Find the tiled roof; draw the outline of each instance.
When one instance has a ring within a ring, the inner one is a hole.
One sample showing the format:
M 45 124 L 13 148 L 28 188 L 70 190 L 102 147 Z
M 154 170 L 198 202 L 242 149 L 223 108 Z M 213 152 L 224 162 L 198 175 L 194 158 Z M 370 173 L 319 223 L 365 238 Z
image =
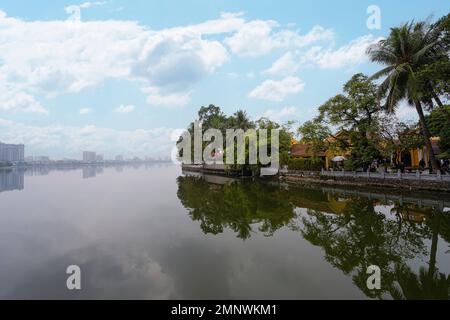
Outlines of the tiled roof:
M 296 157 L 311 157 L 314 155 L 313 148 L 312 144 L 296 144 L 291 147 L 291 156 Z M 317 156 L 325 156 L 325 152 L 320 152 L 315 155 Z

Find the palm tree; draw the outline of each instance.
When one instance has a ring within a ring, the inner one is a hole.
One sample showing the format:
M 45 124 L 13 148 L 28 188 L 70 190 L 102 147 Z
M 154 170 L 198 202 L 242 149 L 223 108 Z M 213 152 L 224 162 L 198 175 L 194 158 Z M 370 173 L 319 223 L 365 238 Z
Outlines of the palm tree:
M 412 22 L 392 29 L 388 38 L 369 48 L 368 53 L 372 61 L 386 65 L 386 67 L 372 76 L 372 80 L 385 77 L 378 90 L 379 97 L 385 98 L 385 108 L 390 112 L 394 111 L 396 107 L 401 100 L 406 99 L 410 105 L 415 107 L 419 117 L 422 131 L 426 146 L 430 153 L 430 160 L 434 169 L 440 169 L 439 163 L 436 159 L 431 142 L 431 135 L 426 123 L 422 103 L 425 97 L 424 94 L 425 89 L 421 86 L 416 74 L 422 67 L 436 60 L 441 53 L 439 49 L 439 40 L 435 35 L 433 28 L 424 22 L 416 23 Z
M 251 129 L 255 128 L 255 124 L 249 119 L 247 114 L 246 112 L 242 110 L 237 110 L 232 117 L 230 117 L 231 126 L 237 129 L 241 129 L 245 131 L 249 129 Z

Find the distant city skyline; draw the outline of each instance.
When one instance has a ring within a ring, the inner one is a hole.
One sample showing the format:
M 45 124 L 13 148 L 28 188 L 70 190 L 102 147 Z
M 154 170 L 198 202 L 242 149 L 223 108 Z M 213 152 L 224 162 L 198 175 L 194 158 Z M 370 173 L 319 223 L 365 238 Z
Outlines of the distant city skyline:
M 141 160 L 168 160 L 170 157 L 153 157 L 147 156 L 140 158 L 133 155 L 129 155 L 124 157 L 123 155 L 118 155 L 107 157 L 94 151 L 83 151 L 80 157 L 72 158 L 62 157 L 64 158 L 52 158 L 46 155 L 28 155 L 26 152 L 26 145 L 22 144 L 11 144 L 5 143 L 0 141 L 0 162 L 49 162 L 55 160 L 71 160 L 78 161 L 80 160 L 88 162 L 115 161 L 121 162 L 122 161 L 128 161 L 140 159 Z
M 78 159 L 84 150 L 93 150 L 109 159 L 121 154 L 133 157 L 169 157 L 178 133 L 194 120 L 200 105 L 218 104 L 229 115 L 242 107 L 253 120 L 265 116 L 280 123 L 291 119 L 301 123 L 314 117 L 318 107 L 330 97 L 340 92 L 343 84 L 356 72 L 371 74 L 380 67 L 367 61 L 366 48 L 387 35 L 389 28 L 411 20 L 424 20 L 431 15 L 436 18 L 448 13 L 448 2 L 443 0 L 413 1 L 410 5 L 384 0 L 376 1 L 297 1 L 196 1 L 195 5 L 185 1 L 168 0 L 163 7 L 159 1 L 137 0 L 133 1 L 115 0 L 88 2 L 68 0 L 35 2 L 17 0 L 0 3 L 0 141 L 16 144 L 26 143 L 26 155 L 42 155 L 56 159 L 69 158 Z M 381 9 L 381 29 L 368 29 L 366 22 L 368 17 L 367 8 L 375 3 Z M 415 113 L 405 106 L 398 109 L 399 118 L 415 121 Z

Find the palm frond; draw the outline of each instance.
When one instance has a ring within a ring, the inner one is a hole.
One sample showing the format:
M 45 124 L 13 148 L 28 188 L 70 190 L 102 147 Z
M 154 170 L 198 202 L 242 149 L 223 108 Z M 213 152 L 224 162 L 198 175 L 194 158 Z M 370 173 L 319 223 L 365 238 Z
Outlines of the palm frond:
M 369 80 L 373 80 L 378 79 L 383 76 L 388 75 L 391 71 L 395 69 L 395 67 L 393 66 L 389 66 L 377 72 L 370 77 Z

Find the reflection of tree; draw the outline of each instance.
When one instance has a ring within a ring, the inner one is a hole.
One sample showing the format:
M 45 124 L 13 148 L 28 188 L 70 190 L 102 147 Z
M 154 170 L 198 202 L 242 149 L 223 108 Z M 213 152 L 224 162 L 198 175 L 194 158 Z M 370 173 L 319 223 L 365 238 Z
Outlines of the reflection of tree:
M 427 271 L 423 266 L 419 271 L 419 275 L 416 275 L 407 265 L 401 265 L 396 267 L 395 273 L 396 277 L 397 285 L 393 285 L 390 291 L 391 294 L 394 299 L 401 300 L 438 299 L 442 300 L 449 299 L 450 276 L 447 277 L 443 274 L 436 271 L 434 272 L 430 272 L 431 268 Z
M 435 272 L 437 240 L 436 226 L 432 228 L 441 214 L 428 210 L 425 224 L 404 219 L 405 215 L 397 215 L 397 220 L 388 219 L 386 215 L 375 210 L 373 201 L 354 197 L 341 215 L 329 215 L 313 210 L 308 211 L 309 215 L 302 219 L 304 225 L 302 232 L 304 238 L 313 244 L 322 247 L 325 251 L 326 260 L 346 274 L 352 274 L 354 283 L 368 296 L 381 298 L 384 293 L 390 293 L 394 298 L 399 296 L 398 284 L 402 288 L 409 288 L 407 283 L 414 287 L 411 281 L 412 273 L 406 266 L 406 261 L 415 257 L 427 255 L 427 249 L 423 240 L 431 238 L 432 242 L 430 253 L 430 265 L 427 277 L 428 282 L 424 283 L 421 275 L 417 283 L 416 288 L 429 290 L 432 294 L 423 291 L 422 295 L 427 297 L 440 296 L 443 289 L 445 276 Z M 367 277 L 366 270 L 369 265 L 378 265 L 382 271 L 382 291 L 369 291 L 366 284 Z M 397 206 L 394 210 L 404 210 Z M 411 213 L 406 216 L 411 218 Z
M 446 277 L 446 275 L 438 271 L 436 259 L 439 237 L 442 237 L 447 243 L 450 236 L 450 215 L 443 213 L 440 209 L 433 208 L 429 210 L 429 214 L 425 220 L 426 228 L 430 235 L 431 241 L 429 264 L 428 269 L 421 267 L 417 276 L 407 265 L 400 265 L 396 267 L 396 274 L 397 284 L 392 286 L 391 290 L 391 294 L 394 299 L 450 299 L 450 275 Z
M 250 238 L 253 224 L 261 223 L 258 230 L 269 236 L 282 227 L 288 225 L 295 216 L 293 205 L 289 201 L 286 193 L 276 187 L 254 182 L 250 183 L 242 183 L 236 182 L 220 185 L 209 183 L 202 179 L 193 177 L 178 177 L 178 183 L 179 187 L 178 196 L 184 206 L 188 209 L 193 220 L 201 222 L 201 228 L 204 233 L 219 234 L 227 227 L 237 233 L 239 238 L 244 239 Z
M 436 259 L 439 241 L 450 243 L 450 214 L 438 209 L 410 204 L 394 204 L 391 209 L 391 215 L 381 212 L 376 205 L 377 201 L 359 197 L 347 198 L 338 197 L 313 189 L 292 187 L 289 190 L 257 182 L 243 183 L 237 182 L 220 185 L 209 183 L 200 178 L 188 177 L 179 177 L 178 182 L 178 196 L 194 221 L 200 221 L 203 233 L 214 234 L 222 233 L 226 227 L 232 230 L 242 239 L 250 238 L 253 224 L 259 224 L 258 230 L 268 236 L 285 226 L 294 231 L 300 231 L 303 237 L 312 244 L 324 249 L 326 262 L 352 276 L 353 283 L 370 298 L 382 298 L 388 295 L 396 299 L 444 299 L 449 297 L 449 288 L 450 278 L 439 272 Z M 368 276 L 366 272 L 370 265 L 380 266 L 382 278 L 382 290 L 368 290 L 366 283 Z M 428 259 L 428 268 L 422 268 L 417 276 L 409 267 L 410 259 Z M 296 213 L 295 208 L 307 209 L 305 214 Z

